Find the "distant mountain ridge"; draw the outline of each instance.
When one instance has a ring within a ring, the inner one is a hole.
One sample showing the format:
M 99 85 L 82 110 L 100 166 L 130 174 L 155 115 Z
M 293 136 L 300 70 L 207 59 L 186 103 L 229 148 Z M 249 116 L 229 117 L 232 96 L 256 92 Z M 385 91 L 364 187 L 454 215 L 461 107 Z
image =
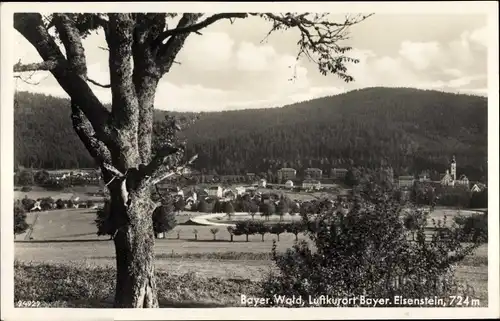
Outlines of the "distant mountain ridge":
M 314 99 L 278 108 L 258 109 L 199 113 L 200 119 L 182 134 L 188 141 L 188 153 L 198 153 L 200 157 L 195 164 L 198 169 L 221 174 L 233 174 L 274 171 L 283 165 L 297 168 L 318 167 L 324 170 L 337 166 L 347 167 L 351 164 L 373 167 L 383 164 L 393 165 L 397 173 L 414 172 L 425 169 L 443 171 L 452 155 L 456 155 L 459 171 L 474 176 L 486 175 L 487 143 L 487 97 L 405 88 L 391 88 L 376 87 L 351 91 L 344 94 Z M 16 96 L 15 119 L 15 162 L 24 166 L 59 168 L 89 167 L 94 164 L 92 160 L 72 129 L 70 119 L 69 100 L 19 91 Z M 156 110 L 155 119 L 160 121 L 167 112 Z M 194 113 L 172 113 L 193 118 Z

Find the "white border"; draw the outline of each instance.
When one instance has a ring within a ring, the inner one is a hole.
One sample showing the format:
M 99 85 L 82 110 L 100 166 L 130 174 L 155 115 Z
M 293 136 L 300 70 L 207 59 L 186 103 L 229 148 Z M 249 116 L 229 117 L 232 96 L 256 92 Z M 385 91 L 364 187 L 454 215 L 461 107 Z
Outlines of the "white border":
M 1 4 L 1 128 L 1 226 L 7 227 L 1 232 L 1 300 L 2 320 L 31 320 L 36 319 L 67 320 L 76 316 L 79 320 L 88 319 L 92 320 L 111 319 L 120 320 L 205 319 L 332 319 L 419 318 L 431 319 L 442 318 L 474 318 L 499 317 L 499 250 L 498 245 L 499 237 L 498 200 L 499 190 L 498 133 L 499 127 L 498 100 L 498 60 L 499 56 L 498 39 L 498 7 L 495 1 L 480 1 L 460 2 L 449 1 L 445 2 L 329 2 L 263 2 L 257 3 L 245 2 L 241 3 L 219 2 L 181 2 L 87 3 L 83 2 L 67 3 L 39 3 L 30 2 Z M 15 55 L 10 47 L 10 40 L 14 32 L 12 15 L 14 11 L 25 12 L 52 12 L 56 11 L 79 12 L 110 12 L 147 11 L 151 12 L 158 11 L 183 12 L 265 11 L 356 12 L 372 12 L 388 14 L 408 13 L 413 14 L 484 14 L 488 16 L 490 42 L 488 54 L 488 163 L 489 208 L 491 213 L 489 216 L 488 279 L 489 308 L 380 308 L 376 309 L 366 308 L 306 308 L 298 309 L 234 308 L 212 309 L 156 309 L 152 310 L 86 309 L 58 309 L 50 308 L 28 309 L 13 309 L 13 254 L 12 215 L 6 215 L 12 213 L 13 183 L 12 171 L 13 167 L 13 78 L 12 67 L 15 61 Z

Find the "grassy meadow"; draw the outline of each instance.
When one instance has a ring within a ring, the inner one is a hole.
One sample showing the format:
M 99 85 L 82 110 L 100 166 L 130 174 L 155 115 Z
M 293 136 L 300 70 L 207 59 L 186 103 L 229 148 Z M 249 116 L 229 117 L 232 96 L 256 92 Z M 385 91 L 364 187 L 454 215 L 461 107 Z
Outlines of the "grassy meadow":
M 39 300 L 43 306 L 58 307 L 110 307 L 113 301 L 115 264 L 114 244 L 107 236 L 96 236 L 95 209 L 65 209 L 46 212 L 28 213 L 28 223 L 36 222 L 29 234 L 33 239 L 25 238 L 28 233 L 16 236 L 15 249 L 15 300 Z M 239 295 L 257 293 L 260 280 L 275 268 L 270 256 L 272 242 L 276 235 L 266 234 L 263 242 L 260 234 L 250 236 L 248 243 L 245 236 L 234 236 L 234 241 L 230 243 L 230 235 L 225 227 L 220 226 L 215 240 L 210 230 L 214 227 L 187 225 L 190 218 L 204 213 L 181 212 L 177 217 L 178 225 L 162 239 L 157 239 L 155 247 L 160 306 L 165 307 L 204 307 L 239 306 Z M 465 258 L 457 268 L 457 279 L 473 287 L 483 306 L 487 305 L 487 245 L 483 245 L 471 256 Z M 284 251 L 295 243 L 295 235 L 284 232 L 277 243 L 278 251 Z M 437 219 L 453 214 L 452 209 L 438 209 L 431 215 Z M 284 221 L 296 220 L 300 216 L 286 217 Z M 237 219 L 250 219 L 250 216 L 243 215 Z M 279 216 L 272 216 L 272 221 L 279 221 Z M 305 239 L 305 235 L 299 234 L 299 239 Z M 264 219 L 257 214 L 254 219 Z M 197 230 L 197 240 L 193 231 Z M 222 218 L 221 223 L 229 219 Z

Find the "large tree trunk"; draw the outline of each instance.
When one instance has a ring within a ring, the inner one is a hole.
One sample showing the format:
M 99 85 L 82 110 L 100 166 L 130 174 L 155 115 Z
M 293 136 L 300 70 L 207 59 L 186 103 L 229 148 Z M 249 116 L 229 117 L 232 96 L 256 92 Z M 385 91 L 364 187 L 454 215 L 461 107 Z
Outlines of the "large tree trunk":
M 152 215 L 155 205 L 151 200 L 148 192 L 136 193 L 130 191 L 128 207 L 124 206 L 120 199 L 119 194 L 115 187 L 111 202 L 111 214 L 117 228 L 116 234 L 114 238 L 116 252 L 117 274 L 114 308 L 157 308 L 158 304 L 154 270 L 154 236 Z

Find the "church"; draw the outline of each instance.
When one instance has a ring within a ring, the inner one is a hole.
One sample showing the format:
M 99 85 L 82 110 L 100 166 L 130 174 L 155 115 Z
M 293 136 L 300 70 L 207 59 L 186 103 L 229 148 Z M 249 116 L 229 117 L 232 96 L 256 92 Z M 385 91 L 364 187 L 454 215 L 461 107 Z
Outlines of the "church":
M 441 185 L 446 186 L 464 186 L 468 188 L 469 188 L 469 181 L 467 177 L 463 173 L 457 180 L 457 170 L 456 172 L 457 165 L 456 160 L 454 155 L 453 157 L 450 166 L 450 170 L 446 170 L 446 173 L 442 176 L 441 181 Z

